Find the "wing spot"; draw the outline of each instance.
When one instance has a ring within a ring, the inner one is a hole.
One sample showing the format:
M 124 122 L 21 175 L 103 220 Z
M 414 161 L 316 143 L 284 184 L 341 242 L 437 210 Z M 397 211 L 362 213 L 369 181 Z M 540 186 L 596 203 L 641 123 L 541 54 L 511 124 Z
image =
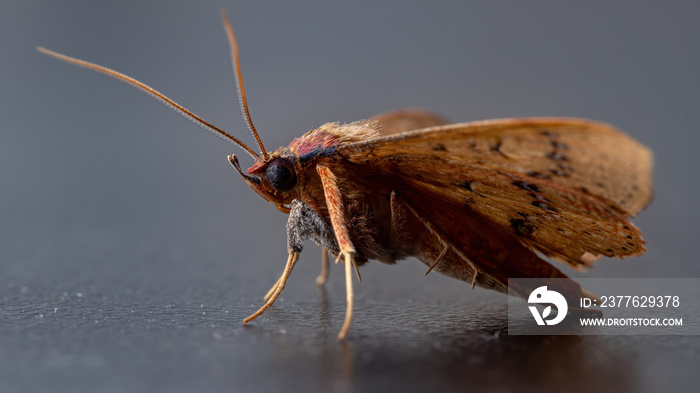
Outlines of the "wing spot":
M 524 190 L 532 192 L 539 192 L 539 188 L 536 185 L 522 181 L 513 181 L 512 184 Z
M 549 202 L 550 201 L 546 198 L 544 196 L 532 193 L 529 195 L 539 201 L 545 202 Z
M 573 172 L 574 170 L 572 167 L 562 162 L 556 164 L 559 169 L 566 171 Z
M 529 176 L 541 179 L 543 179 L 547 180 L 551 178 L 549 175 L 541 173 L 537 171 L 531 171 L 526 173 Z
M 620 248 L 624 251 L 627 251 L 627 248 L 623 246 L 623 247 Z
M 432 150 L 437 151 L 447 151 L 447 149 L 445 145 L 441 143 L 437 143 L 432 145 Z
M 457 185 L 457 186 L 465 189 L 469 191 L 474 191 L 472 187 L 472 181 L 465 180 L 461 182 L 455 185 Z
M 514 179 L 518 177 L 508 172 L 503 171 L 499 170 L 497 170 L 497 174 L 498 173 L 512 179 Z
M 567 145 L 564 143 L 554 140 L 552 140 L 551 143 L 552 147 L 554 147 L 554 149 L 568 149 L 568 145 Z
M 546 157 L 555 161 L 568 161 L 569 159 L 562 153 L 558 151 L 554 151 L 547 154 Z
M 536 207 L 554 212 L 558 212 L 558 210 L 548 204 L 544 202 L 538 201 L 533 201 L 531 204 Z
M 532 223 L 523 219 L 511 219 L 510 221 L 511 227 L 515 230 L 516 234 L 523 236 L 529 236 L 533 233 L 536 228 Z
M 507 158 L 507 155 L 503 153 L 501 149 L 502 143 L 503 142 L 499 139 L 495 145 L 491 147 L 490 148 L 491 151 L 494 151 Z

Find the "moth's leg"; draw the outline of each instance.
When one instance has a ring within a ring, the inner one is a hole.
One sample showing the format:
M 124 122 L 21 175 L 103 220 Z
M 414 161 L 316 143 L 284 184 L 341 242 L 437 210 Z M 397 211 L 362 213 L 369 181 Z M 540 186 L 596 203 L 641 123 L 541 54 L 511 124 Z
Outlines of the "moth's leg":
M 280 276 L 272 287 L 268 291 L 264 297 L 265 302 L 266 301 L 270 298 L 277 288 L 282 280 L 282 276 Z
M 259 316 L 270 307 L 271 307 L 277 298 L 284 288 L 287 280 L 291 272 L 294 265 L 298 261 L 299 254 L 295 252 L 290 252 L 284 271 L 275 290 L 265 304 L 257 311 L 248 317 L 243 321 L 243 325 L 251 321 Z
M 328 278 L 329 266 L 328 249 L 327 251 L 325 247 L 321 247 L 321 253 L 322 259 L 321 257 L 322 266 L 321 271 L 319 275 L 316 279 L 316 284 L 320 286 L 325 284 Z
M 429 273 L 442 262 L 446 253 L 451 250 L 470 265 L 474 271 L 474 274 L 472 280 L 472 289 L 475 285 L 477 276 L 480 272 L 476 267 L 464 254 L 445 239 L 441 235 L 435 226 L 412 207 L 405 198 L 401 198 L 400 194 L 395 190 L 392 194 L 393 199 L 397 205 L 400 205 L 406 208 L 418 221 L 422 223 L 431 234 L 436 237 L 436 238 L 444 248 L 425 274 Z
M 359 273 L 354 258 L 356 251 L 350 239 L 350 233 L 343 210 L 343 205 L 341 193 L 337 185 L 337 180 L 334 174 L 329 168 L 322 165 L 318 165 L 317 170 L 320 176 L 323 186 L 326 202 L 339 249 L 338 260 L 343 259 L 345 264 L 346 286 L 346 294 L 347 304 L 345 320 L 342 328 L 338 335 L 339 340 L 343 340 L 351 324 L 354 299 L 352 284 L 352 272 L 353 268 Z
M 443 249 L 439 255 L 435 260 L 433 263 L 426 272 L 425 274 L 426 276 L 436 267 L 441 263 L 444 257 L 449 249 L 449 245 L 445 245 Z
M 322 265 L 320 275 L 315 279 L 316 284 L 320 286 L 325 284 L 327 280 L 328 276 L 329 268 L 329 263 L 328 252 L 325 247 L 321 247 L 321 261 Z M 272 295 L 281 281 L 283 277 L 280 277 L 265 295 L 263 300 L 267 301 Z
M 357 270 L 354 260 L 353 253 L 345 253 L 345 267 L 346 289 L 346 316 L 342 327 L 338 335 L 338 340 L 343 340 L 347 333 L 352 320 L 352 316 L 354 303 L 354 299 L 352 279 L 352 273 L 353 265 Z
M 338 249 L 332 227 L 312 208 L 307 204 L 300 200 L 292 200 L 287 226 L 287 246 L 289 254 L 288 262 L 282 275 L 268 292 L 265 297 L 267 303 L 257 312 L 246 319 L 244 323 L 251 321 L 272 305 L 283 289 L 294 265 L 298 259 L 299 255 L 303 249 L 304 243 L 307 239 L 312 239 L 325 249 L 337 252 Z

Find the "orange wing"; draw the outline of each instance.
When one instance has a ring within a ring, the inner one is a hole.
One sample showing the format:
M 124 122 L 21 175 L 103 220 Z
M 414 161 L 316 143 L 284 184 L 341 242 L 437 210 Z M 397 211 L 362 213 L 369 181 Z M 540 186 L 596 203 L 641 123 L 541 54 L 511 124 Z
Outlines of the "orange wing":
M 453 206 L 466 205 L 463 214 L 475 211 L 516 236 L 526 246 L 579 269 L 591 261 L 590 254 L 617 257 L 641 255 L 645 250 L 641 232 L 627 220 L 646 206 L 652 196 L 652 153 L 645 147 L 613 127 L 602 123 L 578 119 L 533 118 L 494 120 L 441 126 L 375 138 L 364 142 L 345 145 L 337 150 L 346 159 L 360 165 L 371 165 L 403 184 L 404 190 L 416 194 L 428 194 Z M 447 220 L 439 209 L 421 212 L 430 220 L 437 223 Z M 459 217 L 449 217 L 449 221 L 460 221 Z

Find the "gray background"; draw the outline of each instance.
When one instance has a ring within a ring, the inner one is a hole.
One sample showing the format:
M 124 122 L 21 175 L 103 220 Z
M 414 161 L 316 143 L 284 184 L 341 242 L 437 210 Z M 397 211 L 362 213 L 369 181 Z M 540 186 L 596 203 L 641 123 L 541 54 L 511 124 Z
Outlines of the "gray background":
M 250 191 L 226 161 L 226 155 L 241 150 L 201 131 L 144 94 L 108 78 L 38 54 L 35 44 L 117 69 L 150 84 L 198 114 L 250 142 L 237 109 L 226 39 L 219 18 L 219 6 L 227 6 L 239 39 L 243 70 L 252 115 L 266 145 L 272 149 L 327 121 L 352 121 L 402 107 L 422 107 L 438 111 L 454 121 L 545 115 L 585 117 L 613 123 L 655 150 L 655 202 L 635 220 L 648 241 L 648 253 L 637 259 L 601 261 L 589 277 L 700 277 L 697 251 L 699 212 L 698 125 L 700 8 L 692 2 L 486 2 L 233 2 L 209 1 L 187 2 L 3 1 L 0 12 L 0 391 L 267 391 L 273 390 L 402 391 L 536 391 L 548 389 L 644 391 L 677 390 L 699 386 L 698 337 L 518 337 L 506 335 L 506 298 L 436 274 L 423 277 L 425 267 L 413 259 L 392 267 L 375 263 L 363 268 L 363 283 L 356 286 L 356 318 L 345 345 L 335 340 L 345 309 L 342 270 L 334 266 L 326 291 L 312 283 L 320 265 L 318 249 L 309 245 L 277 305 L 245 329 L 239 322 L 263 303 L 260 299 L 281 271 L 285 260 L 285 216 Z

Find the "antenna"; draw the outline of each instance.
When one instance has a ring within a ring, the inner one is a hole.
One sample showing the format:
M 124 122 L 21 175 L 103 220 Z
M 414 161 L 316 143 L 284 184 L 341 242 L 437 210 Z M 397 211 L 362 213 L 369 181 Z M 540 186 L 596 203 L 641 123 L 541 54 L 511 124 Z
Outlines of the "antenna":
M 41 47 L 37 47 L 38 51 L 63 61 L 93 70 L 108 75 L 137 88 L 147 93 L 166 104 L 174 110 L 207 130 L 236 144 L 257 160 L 258 154 L 238 139 L 216 126 L 206 121 L 154 89 L 139 81 L 121 73 L 105 67 L 92 63 L 67 56 Z M 260 142 L 259 138 L 256 139 Z
M 230 45 L 230 49 L 236 84 L 240 109 L 250 133 L 253 135 L 261 149 L 264 160 L 267 160 L 267 153 L 261 140 L 253 124 L 249 111 L 240 69 L 237 42 L 226 10 L 222 7 L 221 12 L 224 25 Z

